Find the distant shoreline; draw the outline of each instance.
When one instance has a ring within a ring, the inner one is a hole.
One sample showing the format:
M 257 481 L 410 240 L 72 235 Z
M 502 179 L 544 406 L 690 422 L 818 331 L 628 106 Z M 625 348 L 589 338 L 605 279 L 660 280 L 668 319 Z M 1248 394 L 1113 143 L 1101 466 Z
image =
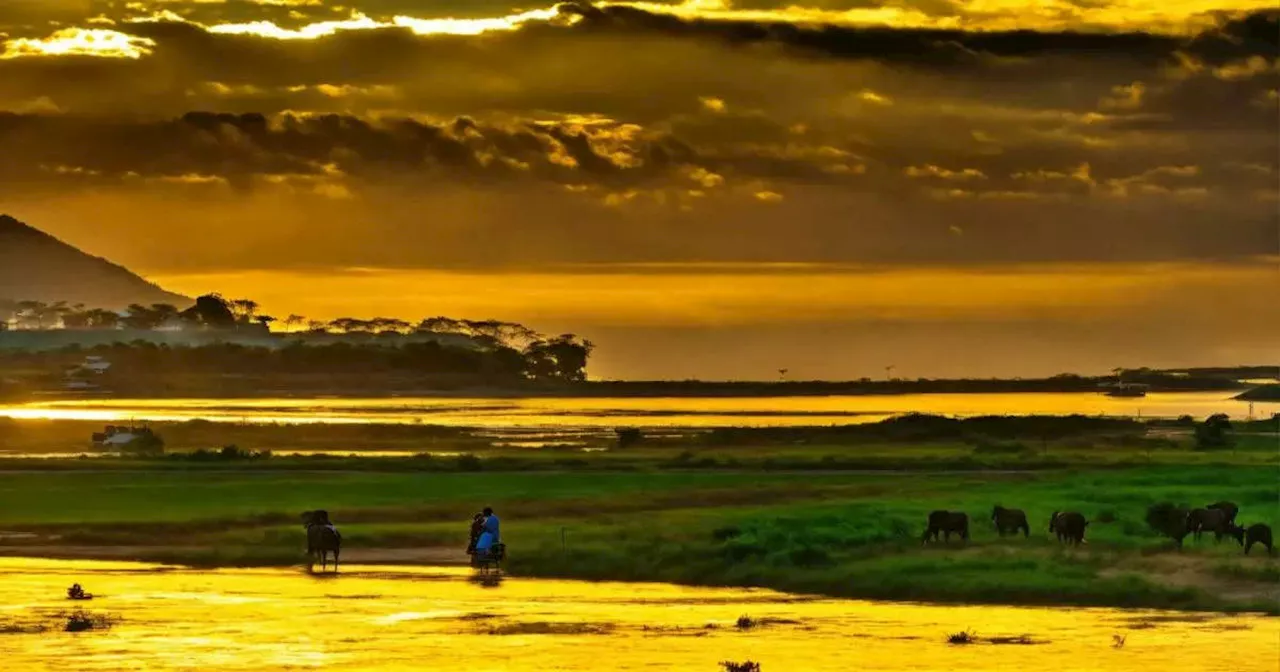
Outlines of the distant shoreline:
M 429 398 L 637 398 L 692 397 L 747 398 L 842 396 L 892 396 L 931 394 L 1101 393 L 1107 379 L 1083 378 L 1061 381 L 1050 379 L 1026 380 L 969 380 L 797 382 L 652 381 L 596 381 L 558 385 L 471 385 L 455 383 L 426 386 L 413 385 L 406 381 L 347 381 L 334 385 L 317 385 L 311 380 L 274 376 L 267 379 L 243 377 L 191 380 L 153 379 L 99 391 L 32 390 L 14 396 L 15 400 L 122 398 L 388 398 L 416 397 Z M 1247 392 L 1257 386 L 1226 379 L 1201 380 L 1191 379 L 1169 383 L 1148 383 L 1150 393 L 1205 392 Z

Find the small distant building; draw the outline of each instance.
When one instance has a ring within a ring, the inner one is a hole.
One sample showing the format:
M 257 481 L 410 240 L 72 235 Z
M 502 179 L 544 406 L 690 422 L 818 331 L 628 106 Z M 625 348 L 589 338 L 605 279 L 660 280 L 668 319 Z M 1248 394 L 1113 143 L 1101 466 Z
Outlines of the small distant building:
M 67 369 L 65 375 L 64 389 L 72 391 L 90 391 L 100 389 L 100 385 L 95 381 L 111 369 L 111 363 L 99 356 L 87 356 L 84 361 Z
M 93 446 L 98 449 L 108 450 L 139 452 L 161 452 L 164 442 L 148 427 L 119 426 L 107 425 L 102 432 L 93 434 L 91 438 Z
M 100 375 L 105 373 L 112 367 L 111 363 L 100 356 L 87 356 L 82 364 L 80 365 L 82 369 Z
M 111 363 L 100 356 L 87 356 L 84 361 L 70 368 L 66 372 L 67 378 L 75 378 L 89 376 L 101 376 L 111 369 Z

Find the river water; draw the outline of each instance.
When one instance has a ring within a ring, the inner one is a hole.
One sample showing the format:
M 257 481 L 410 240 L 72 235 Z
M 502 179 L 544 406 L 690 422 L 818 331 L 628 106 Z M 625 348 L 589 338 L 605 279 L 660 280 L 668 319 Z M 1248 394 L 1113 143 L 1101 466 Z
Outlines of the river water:
M 311 576 L 294 569 L 195 570 L 130 563 L 0 559 L 0 660 L 5 671 L 188 670 L 416 670 L 486 672 L 653 670 L 717 672 L 720 660 L 759 661 L 763 672 L 817 672 L 857 670 L 1026 670 L 1051 668 L 1058 672 L 1149 669 L 1247 672 L 1280 670 L 1280 619 L 1257 616 L 1096 609 L 918 605 L 807 598 L 760 590 L 701 589 L 658 584 L 593 583 L 509 578 L 489 587 L 475 583 L 467 570 L 351 566 L 337 576 Z M 109 629 L 71 634 L 60 629 L 73 604 L 112 621 Z M 64 599 L 65 589 L 75 581 L 99 598 L 75 604 Z M 946 643 L 947 634 L 968 629 L 979 641 L 962 647 Z M 742 614 L 766 624 L 745 632 L 734 627 Z M 1034 643 L 998 645 L 989 639 L 1024 635 Z
M 1155 417 L 1193 416 L 1201 419 L 1217 412 L 1244 419 L 1252 411 L 1259 418 L 1280 411 L 1280 404 L 1232 400 L 1237 391 L 1219 392 L 1154 393 L 1142 398 L 1113 398 L 1095 393 L 1026 393 L 755 397 L 591 398 L 461 398 L 439 397 L 387 398 L 119 399 L 55 400 L 0 406 L 0 417 L 92 420 L 106 422 L 134 420 L 177 421 L 200 419 L 215 421 L 294 423 L 421 423 L 497 430 L 604 429 L 625 425 L 649 428 L 667 427 L 688 429 L 724 426 L 805 426 L 873 422 L 898 414 L 914 412 L 959 416 L 988 415 L 1074 414 Z

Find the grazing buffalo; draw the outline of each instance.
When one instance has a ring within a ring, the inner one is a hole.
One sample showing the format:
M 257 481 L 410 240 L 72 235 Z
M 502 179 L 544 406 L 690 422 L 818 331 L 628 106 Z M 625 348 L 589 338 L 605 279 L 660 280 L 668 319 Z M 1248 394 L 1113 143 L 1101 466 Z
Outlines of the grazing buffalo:
M 1024 533 L 1024 537 L 1029 537 L 1029 526 L 1025 512 L 1020 509 L 1009 509 L 998 505 L 993 508 L 991 519 L 997 530 L 998 534 L 1002 537 L 1009 533 L 1016 534 L 1019 529 Z
M 307 551 L 309 562 L 309 568 L 313 568 L 315 557 L 320 556 L 322 563 L 322 571 L 327 569 L 327 562 L 328 554 L 332 553 L 334 561 L 334 572 L 338 570 L 341 536 L 330 521 L 327 511 L 321 510 L 303 512 L 301 518 L 307 534 Z
M 1223 511 L 1226 517 L 1226 523 L 1229 525 L 1234 525 L 1239 508 L 1235 503 L 1227 501 L 1221 501 L 1208 505 L 1205 509 Z
M 1174 541 L 1177 548 L 1182 549 L 1184 538 L 1189 534 L 1188 523 L 1189 508 L 1168 502 L 1162 502 L 1153 505 L 1148 508 L 1145 519 L 1148 525 L 1154 530 Z
M 1231 525 L 1228 519 L 1228 512 L 1221 509 L 1214 509 L 1198 508 L 1192 510 L 1187 517 L 1187 530 L 1194 535 L 1195 540 L 1199 540 L 1203 532 L 1213 532 L 1215 536 L 1215 541 L 1220 541 L 1223 535 L 1229 532 Z
M 952 533 L 958 534 L 962 540 L 968 541 L 969 537 L 969 527 L 967 513 L 938 510 L 930 513 L 928 517 L 928 526 L 922 537 L 922 544 L 926 542 L 931 538 L 936 542 L 940 533 L 944 534 L 944 541 L 949 543 L 949 538 Z
M 1055 533 L 1060 543 L 1064 541 L 1078 546 L 1084 542 L 1085 529 L 1089 523 L 1082 514 L 1075 512 L 1056 512 L 1050 517 L 1049 532 Z
M 1268 525 L 1259 523 L 1251 526 L 1244 531 L 1244 551 L 1247 556 L 1251 548 L 1255 543 L 1263 545 L 1267 550 L 1269 556 L 1273 553 L 1272 533 L 1271 529 Z

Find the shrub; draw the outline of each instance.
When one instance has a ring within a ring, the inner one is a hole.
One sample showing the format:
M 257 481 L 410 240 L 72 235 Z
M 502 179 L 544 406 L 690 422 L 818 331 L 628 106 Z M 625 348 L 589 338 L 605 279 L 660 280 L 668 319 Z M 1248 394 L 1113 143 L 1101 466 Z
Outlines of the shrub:
M 725 672 L 761 672 L 761 668 L 760 664 L 752 661 L 737 662 L 727 661 L 719 663 Z
M 725 541 L 736 538 L 742 534 L 742 532 L 737 526 L 730 526 L 715 529 L 712 533 L 713 539 L 717 541 Z
M 626 448 L 634 445 L 643 440 L 644 436 L 643 432 L 638 428 L 618 428 L 614 430 L 617 437 L 617 443 L 619 448 Z
M 1228 415 L 1219 413 L 1210 416 L 1201 424 L 1196 426 L 1195 431 L 1196 450 L 1214 450 L 1233 447 L 1234 443 L 1234 438 L 1231 434 L 1232 427 Z

